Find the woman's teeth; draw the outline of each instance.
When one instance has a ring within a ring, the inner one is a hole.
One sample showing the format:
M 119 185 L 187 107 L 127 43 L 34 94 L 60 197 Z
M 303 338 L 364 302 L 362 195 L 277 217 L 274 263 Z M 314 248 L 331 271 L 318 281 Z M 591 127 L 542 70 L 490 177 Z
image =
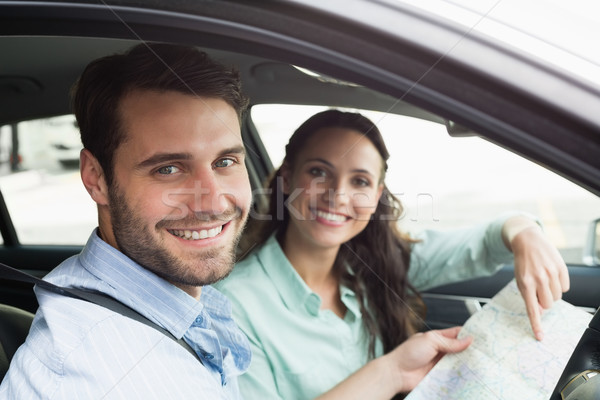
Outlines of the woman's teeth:
M 341 222 L 345 221 L 346 217 L 342 215 L 325 212 L 321 211 L 317 211 L 317 213 L 316 213 L 318 217 L 326 219 L 330 221 Z
M 222 226 L 218 226 L 218 227 L 207 230 L 198 230 L 200 231 L 192 230 L 169 230 L 170 233 L 181 238 L 188 240 L 198 240 L 215 237 L 222 232 Z

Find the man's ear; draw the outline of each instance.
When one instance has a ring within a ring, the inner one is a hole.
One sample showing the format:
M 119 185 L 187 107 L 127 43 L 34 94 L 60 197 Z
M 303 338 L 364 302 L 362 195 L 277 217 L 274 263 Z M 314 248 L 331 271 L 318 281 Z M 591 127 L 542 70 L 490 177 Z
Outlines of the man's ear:
M 83 184 L 94 201 L 99 205 L 108 205 L 108 199 L 109 199 L 107 186 L 104 173 L 98 161 L 89 150 L 83 149 L 80 154 L 80 172 Z
M 283 184 L 282 191 L 285 195 L 289 195 L 290 189 L 291 170 L 290 170 L 288 162 L 284 162 L 281 166 L 279 170 L 279 175 L 281 176 Z

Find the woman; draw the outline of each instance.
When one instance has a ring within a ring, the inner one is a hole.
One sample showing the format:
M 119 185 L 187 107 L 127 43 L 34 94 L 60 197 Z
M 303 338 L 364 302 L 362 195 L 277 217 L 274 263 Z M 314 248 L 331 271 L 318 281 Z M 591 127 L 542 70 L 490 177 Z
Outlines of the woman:
M 268 212 L 250 223 L 243 248 L 250 252 L 219 287 L 232 301 L 235 319 L 249 338 L 253 348 L 252 364 L 239 383 L 247 399 L 260 398 L 305 399 L 322 395 L 334 398 L 391 398 L 395 393 L 409 391 L 433 365 L 441 352 L 463 350 L 469 343 L 452 341 L 458 330 L 415 335 L 422 313 L 416 290 L 460 279 L 490 274 L 502 263 L 511 260 L 510 247 L 515 251 L 516 275 L 525 298 L 530 300 L 533 282 L 534 309 L 531 315 L 534 322 L 539 303 L 546 308 L 568 288 L 567 269 L 553 247 L 546 241 L 535 221 L 518 214 L 474 229 L 432 236 L 418 243 L 396 231 L 397 220 L 402 214 L 401 204 L 389 191 L 384 182 L 389 154 L 376 126 L 363 115 L 330 110 L 312 116 L 297 129 L 286 147 L 286 157 L 270 183 L 271 194 Z M 450 337 L 451 347 L 423 350 L 423 340 L 430 339 L 424 347 L 439 343 L 439 335 Z M 416 353 L 429 355 L 424 359 L 414 360 Z M 539 325 L 534 325 L 534 332 L 539 335 Z M 408 367 L 414 367 L 408 379 Z

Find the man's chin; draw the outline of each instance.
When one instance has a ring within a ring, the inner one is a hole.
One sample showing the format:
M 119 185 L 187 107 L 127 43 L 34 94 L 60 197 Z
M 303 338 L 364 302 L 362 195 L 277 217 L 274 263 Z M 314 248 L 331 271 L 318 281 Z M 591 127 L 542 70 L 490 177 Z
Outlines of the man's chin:
M 231 267 L 223 271 L 219 276 L 215 276 L 215 278 L 210 282 L 205 284 L 209 285 L 212 284 L 213 284 L 222 280 L 228 277 L 232 271 L 234 267 L 234 264 L 231 264 Z
M 221 256 L 212 258 L 203 257 L 199 260 L 196 260 L 194 264 L 182 270 L 177 273 L 173 273 L 167 280 L 173 283 L 190 286 L 203 286 L 212 284 L 221 280 L 228 276 L 234 268 L 234 257 L 223 257 L 223 253 L 219 255 Z

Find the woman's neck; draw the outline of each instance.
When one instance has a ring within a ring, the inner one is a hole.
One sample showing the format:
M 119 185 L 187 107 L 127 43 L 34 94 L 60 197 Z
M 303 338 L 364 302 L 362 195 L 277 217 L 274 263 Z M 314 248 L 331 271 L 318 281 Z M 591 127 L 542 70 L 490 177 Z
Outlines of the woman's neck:
M 321 300 L 321 309 L 328 309 L 335 313 L 338 317 L 343 318 L 347 310 L 340 297 L 339 280 L 338 276 L 333 269 L 339 248 L 326 248 L 313 245 L 291 233 L 288 229 L 281 241 L 282 249 L 293 267 L 311 290 L 320 296 Z
M 286 256 L 294 268 L 311 289 L 316 289 L 312 286 L 320 287 L 327 282 L 331 282 L 331 278 L 333 274 L 333 268 L 339 248 L 328 248 L 315 245 L 294 234 L 291 229 L 287 229 L 282 239 L 281 244 L 283 250 Z

